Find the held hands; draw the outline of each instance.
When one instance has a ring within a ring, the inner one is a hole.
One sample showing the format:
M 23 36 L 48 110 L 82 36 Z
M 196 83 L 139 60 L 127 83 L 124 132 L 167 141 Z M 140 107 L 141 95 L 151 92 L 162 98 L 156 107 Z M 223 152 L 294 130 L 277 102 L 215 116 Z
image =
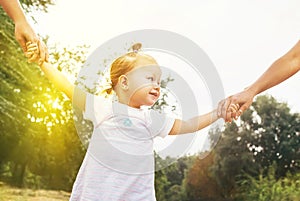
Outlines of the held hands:
M 227 98 L 219 102 L 217 110 L 217 114 L 219 118 L 223 118 L 225 121 L 226 122 L 231 122 L 233 118 L 236 119 L 238 118 L 238 115 L 237 115 L 240 111 L 240 107 L 238 103 L 230 103 L 229 98 Z
M 38 55 L 40 62 L 48 61 L 49 54 L 46 46 L 44 42 L 40 40 L 31 27 L 26 21 L 19 21 L 21 22 L 16 22 L 15 27 L 15 36 L 17 40 L 22 48 L 22 49 L 26 56 L 26 54 L 28 51 L 28 43 L 32 43 L 37 44 L 38 48 Z
M 242 109 L 241 111 L 240 106 L 238 103 L 234 103 L 231 99 L 231 97 L 229 97 L 219 102 L 217 111 L 218 117 L 224 118 L 225 122 L 232 122 L 233 118 L 235 120 L 237 120 L 240 115 L 242 114 Z
M 233 118 L 235 121 L 244 111 L 248 109 L 251 104 L 252 104 L 255 93 L 253 92 L 248 88 L 243 91 L 234 95 L 230 96 L 227 98 L 219 102 L 218 108 L 217 110 L 218 116 L 223 118 L 226 122 L 232 122 Z
M 39 63 L 37 64 L 41 66 L 43 64 L 44 60 L 41 56 L 40 53 L 40 51 L 38 43 L 27 42 L 26 45 L 26 50 L 25 55 L 28 59 L 29 64 L 30 63 L 34 62 Z

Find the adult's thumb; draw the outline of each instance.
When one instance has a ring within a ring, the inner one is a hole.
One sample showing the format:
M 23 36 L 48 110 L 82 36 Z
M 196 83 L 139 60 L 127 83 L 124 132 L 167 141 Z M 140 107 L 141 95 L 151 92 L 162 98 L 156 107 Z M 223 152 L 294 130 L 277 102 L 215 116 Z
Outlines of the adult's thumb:
M 18 41 L 24 53 L 27 51 L 26 41 L 25 38 L 17 38 Z
M 240 116 L 244 111 L 248 109 L 250 105 L 249 103 L 245 103 L 241 106 L 240 107 L 239 111 L 240 115 L 239 113 Z

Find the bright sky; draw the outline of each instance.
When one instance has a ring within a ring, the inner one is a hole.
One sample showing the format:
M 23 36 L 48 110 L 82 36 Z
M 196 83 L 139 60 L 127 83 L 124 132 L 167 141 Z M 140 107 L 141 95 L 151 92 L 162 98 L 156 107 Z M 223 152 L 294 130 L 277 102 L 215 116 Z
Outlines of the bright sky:
M 300 0 L 190 0 L 186 1 L 180 0 L 151 0 L 132 0 L 128 1 L 120 0 L 101 1 L 97 0 L 61 0 L 49 9 L 49 13 L 40 15 L 37 20 L 36 30 L 43 35 L 49 35 L 52 42 L 70 46 L 85 44 L 91 45 L 92 50 L 111 38 L 127 32 L 142 29 L 161 29 L 175 32 L 185 36 L 197 43 L 208 55 L 215 65 L 222 80 L 226 96 L 239 92 L 253 82 L 278 58 L 288 51 L 300 38 Z M 300 73 L 266 92 L 281 101 L 287 102 L 293 111 L 300 112 Z

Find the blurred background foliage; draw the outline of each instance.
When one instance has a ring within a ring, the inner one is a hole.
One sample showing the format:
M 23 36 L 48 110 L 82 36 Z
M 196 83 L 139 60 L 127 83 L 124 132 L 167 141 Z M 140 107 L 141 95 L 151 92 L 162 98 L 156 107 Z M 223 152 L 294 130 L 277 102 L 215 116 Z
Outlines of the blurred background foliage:
M 182 157 L 170 166 L 157 172 L 155 178 L 155 184 L 158 201 L 185 201 L 260 200 L 300 200 L 300 118 L 299 113 L 292 113 L 286 103 L 279 102 L 272 97 L 264 95 L 257 98 L 250 109 L 243 114 L 239 121 L 227 124 L 222 131 L 211 131 L 210 136 L 213 142 L 215 136 L 221 132 L 221 139 L 211 153 L 200 153 L 196 155 Z M 43 75 L 38 66 L 28 63 L 14 37 L 14 25 L 1 8 L 0 11 L 0 137 L 0 179 L 10 184 L 23 187 L 64 190 L 70 191 L 75 178 L 85 153 L 85 148 L 78 137 L 74 122 L 71 102 L 60 92 L 55 89 Z M 69 76 L 72 81 L 77 75 L 77 71 L 85 60 L 88 47 L 83 45 L 72 48 L 49 46 L 50 59 L 57 67 L 61 71 Z M 30 10 L 39 10 L 45 12 L 54 1 L 36 0 L 31 1 L 20 1 L 30 17 Z M 157 156 L 156 160 L 160 163 L 169 164 L 173 159 L 168 157 L 163 159 Z M 162 98 L 161 104 L 155 105 L 156 110 L 164 106 L 165 102 Z M 207 155 L 204 159 L 200 159 L 203 154 Z M 44 38 L 46 43 L 48 38 Z
M 84 148 L 82 147 L 74 126 L 72 112 L 72 105 L 63 94 L 55 89 L 42 74 L 38 66 L 32 64 L 28 64 L 19 45 L 14 38 L 14 25 L 1 8 L 0 13 L 0 116 L 0 174 L 2 179 L 10 183 L 20 186 L 26 186 L 36 188 L 46 188 L 70 190 L 72 184 L 82 160 L 84 153 Z M 59 64 L 64 63 L 74 66 L 74 62 L 79 63 L 84 61 L 83 52 L 85 48 L 84 46 L 71 51 L 65 48 L 59 50 L 55 47 L 50 48 L 51 56 L 51 60 Z M 51 1 L 22 1 L 26 11 L 33 9 L 40 9 L 45 11 L 49 5 L 54 3 Z M 72 69 L 64 64 L 64 71 L 68 72 Z

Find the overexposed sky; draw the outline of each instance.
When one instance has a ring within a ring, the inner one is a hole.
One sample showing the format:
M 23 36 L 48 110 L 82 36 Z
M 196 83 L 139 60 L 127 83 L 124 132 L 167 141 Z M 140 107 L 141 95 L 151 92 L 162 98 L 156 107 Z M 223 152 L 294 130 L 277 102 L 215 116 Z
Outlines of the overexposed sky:
M 95 0 L 58 0 L 55 5 L 50 7 L 49 13 L 38 16 L 37 31 L 44 35 L 49 35 L 52 42 L 69 45 L 89 44 L 94 49 L 106 41 L 123 33 L 140 29 L 162 29 L 172 31 L 185 36 L 197 43 L 208 55 L 214 63 L 222 79 L 226 95 L 230 95 L 241 90 L 258 78 L 258 76 L 278 58 L 293 46 L 300 38 L 300 1 L 296 0 L 194 0 L 183 1 L 179 0 L 155 0 L 151 1 L 145 0 L 132 0 L 128 1 L 118 0 L 103 1 Z M 280 100 L 288 102 L 294 111 L 300 112 L 300 82 L 299 73 L 292 78 L 267 92 Z
M 120 0 L 101 1 L 97 0 L 58 0 L 55 5 L 50 7 L 48 14 L 37 14 L 36 18 L 39 24 L 35 25 L 37 31 L 43 35 L 50 35 L 50 41 L 65 46 L 72 46 L 86 44 L 90 45 L 92 50 L 108 40 L 126 32 L 142 29 L 160 29 L 172 31 L 185 36 L 197 43 L 208 55 L 214 63 L 223 83 L 226 97 L 240 91 L 256 80 L 274 61 L 288 51 L 300 38 L 300 0 L 186 0 L 132 0 L 128 1 Z M 287 81 L 265 92 L 272 95 L 279 100 L 287 102 L 294 112 L 300 112 L 300 74 L 298 73 Z M 212 108 L 208 107 L 208 111 Z

